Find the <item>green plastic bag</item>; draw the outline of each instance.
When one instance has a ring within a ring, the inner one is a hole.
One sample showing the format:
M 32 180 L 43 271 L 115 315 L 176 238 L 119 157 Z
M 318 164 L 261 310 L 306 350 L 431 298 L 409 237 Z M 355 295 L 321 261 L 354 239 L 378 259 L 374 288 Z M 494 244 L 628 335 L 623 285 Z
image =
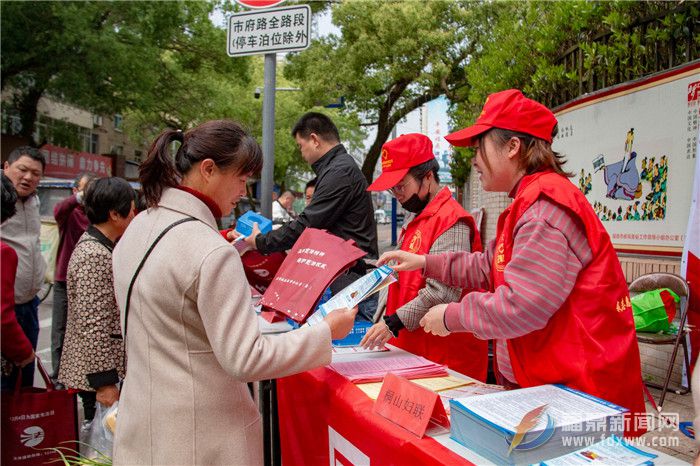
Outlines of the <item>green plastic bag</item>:
M 648 291 L 641 293 L 632 297 L 631 302 L 636 330 L 640 332 L 656 333 L 661 332 L 667 332 L 670 327 L 670 323 L 675 315 L 676 304 L 681 300 L 675 292 L 667 288 Z

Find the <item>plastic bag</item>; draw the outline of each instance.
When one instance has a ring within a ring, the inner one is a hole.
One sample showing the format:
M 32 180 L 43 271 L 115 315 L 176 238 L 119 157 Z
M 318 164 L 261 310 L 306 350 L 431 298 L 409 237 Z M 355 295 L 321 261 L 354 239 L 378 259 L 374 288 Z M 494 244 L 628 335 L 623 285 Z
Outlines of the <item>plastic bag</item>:
M 96 404 L 96 413 L 90 427 L 90 431 L 87 443 L 90 447 L 84 456 L 90 459 L 95 459 L 99 458 L 103 459 L 112 457 L 112 451 L 114 435 L 116 428 L 116 419 L 118 411 L 118 401 L 108 408 L 98 402 Z
M 637 331 L 651 333 L 665 332 L 669 331 L 671 321 L 673 320 L 676 310 L 676 305 L 680 300 L 677 294 L 667 288 L 646 291 L 630 298 L 634 316 L 635 327 Z

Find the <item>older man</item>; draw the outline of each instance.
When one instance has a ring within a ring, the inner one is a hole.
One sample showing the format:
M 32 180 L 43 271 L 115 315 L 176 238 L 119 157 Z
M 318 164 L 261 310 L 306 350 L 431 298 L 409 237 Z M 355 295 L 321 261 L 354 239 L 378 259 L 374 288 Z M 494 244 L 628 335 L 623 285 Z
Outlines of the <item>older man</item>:
M 4 165 L 4 173 L 12 182 L 18 194 L 17 213 L 3 224 L 1 234 L 2 240 L 14 249 L 18 257 L 18 264 L 15 285 L 15 311 L 17 320 L 31 343 L 36 350 L 39 330 L 38 313 L 39 300 L 36 295 L 44 280 L 46 264 L 41 254 L 39 201 L 36 190 L 45 168 L 45 158 L 36 148 L 21 146 L 12 151 Z M 28 386 L 33 385 L 34 362 L 22 368 L 22 384 Z M 18 371 L 14 371 L 10 376 L 2 378 L 2 389 L 8 389 L 14 385 Z

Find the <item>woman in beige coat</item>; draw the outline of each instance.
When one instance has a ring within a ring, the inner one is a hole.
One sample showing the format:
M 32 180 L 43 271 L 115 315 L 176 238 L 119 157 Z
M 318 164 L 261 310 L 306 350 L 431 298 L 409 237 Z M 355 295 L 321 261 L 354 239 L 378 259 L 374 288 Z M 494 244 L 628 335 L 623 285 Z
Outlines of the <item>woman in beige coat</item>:
M 184 133 L 167 130 L 156 139 L 141 167 L 140 178 L 149 207 L 132 222 L 113 252 L 115 288 L 125 333 L 128 367 L 121 398 L 114 449 L 114 464 L 249 465 L 262 464 L 262 420 L 245 382 L 281 377 L 328 364 L 331 360 L 331 338 L 341 338 L 351 330 L 356 309 L 332 312 L 321 325 L 303 328 L 280 336 L 261 336 L 251 304 L 250 293 L 238 253 L 218 232 L 215 218 L 229 214 L 245 191 L 247 177 L 261 169 L 261 152 L 258 143 L 233 121 L 210 121 Z M 135 278 L 126 315 L 128 288 L 146 252 L 160 234 L 173 223 L 188 218 L 195 219 L 177 225 L 163 235 Z M 175 140 L 181 143 L 173 160 L 167 149 Z

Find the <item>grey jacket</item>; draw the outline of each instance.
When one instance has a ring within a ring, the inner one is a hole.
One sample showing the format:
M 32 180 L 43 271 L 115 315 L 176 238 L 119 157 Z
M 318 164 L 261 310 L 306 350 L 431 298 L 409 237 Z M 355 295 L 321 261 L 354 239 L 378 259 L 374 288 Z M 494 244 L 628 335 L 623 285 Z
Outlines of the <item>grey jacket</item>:
M 18 264 L 15 285 L 15 304 L 21 304 L 31 301 L 39 290 L 43 282 L 47 266 L 41 254 L 40 235 L 41 225 L 39 209 L 39 197 L 34 194 L 24 200 L 18 200 L 16 204 L 17 211 L 14 216 L 2 224 L 0 228 L 0 237 L 16 251 L 18 258 Z

